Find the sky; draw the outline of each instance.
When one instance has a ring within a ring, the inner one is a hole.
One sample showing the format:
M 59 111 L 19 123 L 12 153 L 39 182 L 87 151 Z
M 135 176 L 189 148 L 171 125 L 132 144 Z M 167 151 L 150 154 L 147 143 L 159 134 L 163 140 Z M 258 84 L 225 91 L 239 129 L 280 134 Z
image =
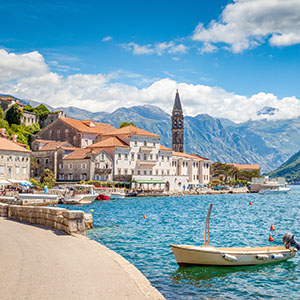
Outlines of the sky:
M 208 114 L 215 117 L 227 118 L 235 122 L 260 119 L 290 119 L 300 116 L 300 0 L 202 0 L 102 1 L 66 1 L 0 0 L 0 93 L 13 95 L 17 97 L 46 103 L 54 107 L 74 106 L 95 112 L 100 111 L 112 112 L 119 107 L 139 105 L 156 105 L 170 114 L 177 88 L 180 94 L 185 115 Z

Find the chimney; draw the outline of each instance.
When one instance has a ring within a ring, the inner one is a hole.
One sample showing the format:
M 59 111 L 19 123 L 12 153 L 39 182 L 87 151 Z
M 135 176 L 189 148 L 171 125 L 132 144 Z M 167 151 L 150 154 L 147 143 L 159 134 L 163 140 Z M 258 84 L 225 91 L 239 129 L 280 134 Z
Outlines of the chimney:
M 17 142 L 17 137 L 19 136 L 15 134 L 13 135 L 12 136 L 12 140 L 13 142 Z

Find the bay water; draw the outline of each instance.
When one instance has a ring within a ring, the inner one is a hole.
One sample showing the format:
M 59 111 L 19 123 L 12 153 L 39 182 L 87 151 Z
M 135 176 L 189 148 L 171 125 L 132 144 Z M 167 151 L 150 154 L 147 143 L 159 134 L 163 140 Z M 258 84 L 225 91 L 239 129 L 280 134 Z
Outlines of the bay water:
M 282 238 L 285 232 L 295 233 L 295 239 L 300 242 L 300 187 L 294 186 L 289 194 L 277 195 L 241 194 L 225 195 L 209 195 L 170 197 L 127 198 L 123 199 L 106 201 L 96 201 L 90 205 L 80 206 L 67 206 L 71 209 L 78 209 L 88 212 L 92 212 L 94 220 L 94 229 L 87 232 L 88 236 L 118 253 L 136 266 L 163 295 L 167 299 L 282 299 L 300 299 L 300 253 L 289 261 L 259 266 L 235 267 L 204 267 L 199 266 L 182 268 L 178 267 L 169 244 L 180 244 L 203 245 L 205 221 L 210 202 L 213 206 L 210 222 L 210 245 L 222 247 L 269 246 L 282 245 Z M 269 242 L 269 233 L 273 236 L 275 242 Z M 275 231 L 270 231 L 271 223 L 275 227 Z

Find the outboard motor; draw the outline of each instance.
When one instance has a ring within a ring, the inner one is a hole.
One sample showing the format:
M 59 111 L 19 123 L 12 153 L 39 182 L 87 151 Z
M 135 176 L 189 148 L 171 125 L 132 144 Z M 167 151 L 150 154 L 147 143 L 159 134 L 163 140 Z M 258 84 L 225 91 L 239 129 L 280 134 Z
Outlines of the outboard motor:
M 295 248 L 298 250 L 300 250 L 300 245 L 295 241 L 294 236 L 293 234 L 289 233 L 285 233 L 283 238 L 283 242 L 286 248 L 294 247 Z

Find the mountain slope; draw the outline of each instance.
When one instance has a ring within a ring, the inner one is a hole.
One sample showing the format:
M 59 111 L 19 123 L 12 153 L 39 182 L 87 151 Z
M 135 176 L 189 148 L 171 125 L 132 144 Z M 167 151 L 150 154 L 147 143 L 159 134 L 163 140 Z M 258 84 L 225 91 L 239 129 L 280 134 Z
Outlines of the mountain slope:
M 268 173 L 269 176 L 274 177 L 285 177 L 288 183 L 289 182 L 300 182 L 300 151 L 299 151 L 278 168 L 275 170 Z

